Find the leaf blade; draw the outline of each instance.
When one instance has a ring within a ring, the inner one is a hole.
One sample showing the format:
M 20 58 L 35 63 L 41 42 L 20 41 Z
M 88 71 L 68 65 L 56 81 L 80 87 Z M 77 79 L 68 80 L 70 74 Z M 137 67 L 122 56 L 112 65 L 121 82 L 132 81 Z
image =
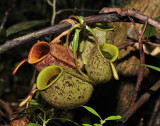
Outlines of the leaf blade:
M 80 29 L 77 29 L 76 28 L 75 33 L 73 40 L 73 50 L 74 56 L 75 58 L 76 54 L 78 47 L 79 35 Z
M 7 37 L 11 35 L 25 30 L 37 27 L 38 26 L 42 25 L 48 22 L 49 21 L 43 20 L 33 20 L 31 21 L 27 21 L 18 23 L 11 26 L 6 30 L 6 35 Z
M 153 69 L 159 72 L 160 72 L 160 67 L 152 66 L 153 65 L 144 64 L 132 63 L 134 64 L 129 64 L 126 66 L 133 65 L 138 65 L 145 66 L 149 68 Z
M 119 116 L 110 116 L 105 119 L 106 120 L 117 120 L 122 118 L 122 117 L 118 115 Z
M 101 119 L 100 115 L 92 108 L 88 106 L 81 106 L 83 107 L 93 114 L 100 118 Z
M 40 124 L 34 123 L 29 123 L 25 125 L 23 126 L 42 126 Z
M 82 124 L 82 126 L 91 126 L 93 125 L 87 124 Z

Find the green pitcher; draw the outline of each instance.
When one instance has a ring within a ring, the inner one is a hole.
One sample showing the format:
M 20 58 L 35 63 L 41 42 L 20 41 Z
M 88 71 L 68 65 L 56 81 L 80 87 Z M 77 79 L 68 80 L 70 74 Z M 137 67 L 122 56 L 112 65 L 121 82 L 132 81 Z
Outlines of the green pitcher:
M 93 82 L 93 81 L 86 79 L 80 75 L 75 72 L 74 70 L 61 67 L 56 65 L 52 65 L 45 68 L 40 72 L 37 78 L 37 87 L 40 92 L 41 95 L 44 100 L 53 106 L 57 108 L 64 109 L 71 109 L 79 107 L 84 104 L 87 103 L 90 98 L 94 88 L 93 87 L 91 83 Z
M 118 57 L 119 51 L 117 47 L 111 44 L 104 43 L 102 44 L 96 44 L 94 48 L 92 50 L 89 57 L 88 61 L 86 65 L 86 69 L 87 73 L 91 80 L 92 79 L 97 84 L 101 83 L 105 83 L 111 80 L 111 79 L 115 74 L 115 78 L 118 79 L 118 75 L 115 68 L 113 63 L 115 62 Z

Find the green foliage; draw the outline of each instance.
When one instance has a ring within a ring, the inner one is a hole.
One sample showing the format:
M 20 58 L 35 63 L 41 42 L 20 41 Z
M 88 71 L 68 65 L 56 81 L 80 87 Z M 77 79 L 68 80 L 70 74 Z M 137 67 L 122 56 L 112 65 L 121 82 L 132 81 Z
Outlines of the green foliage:
M 148 38 L 153 36 L 156 32 L 156 28 L 154 27 L 155 26 L 147 25 L 145 30 L 144 35 Z M 155 19 L 155 20 L 160 21 L 160 16 L 156 18 Z M 143 30 L 144 28 L 144 24 L 142 28 Z
M 106 120 L 117 120 L 123 118 L 120 116 L 110 116 L 105 119 Z
M 145 66 L 149 68 L 153 69 L 159 72 L 160 72 L 160 67 L 152 66 L 153 65 L 141 64 L 135 63 L 133 64 L 128 64 L 131 65 L 138 65 Z
M 87 106 L 81 106 L 83 107 L 93 114 L 100 118 L 101 119 L 100 115 L 92 108 Z
M 28 101 L 30 105 L 30 107 L 26 109 L 22 110 L 24 111 L 18 111 L 14 113 L 17 114 L 21 114 L 19 115 L 24 114 L 29 114 L 34 116 L 38 119 L 37 120 L 36 119 L 37 123 L 30 123 L 24 126 L 41 126 L 40 124 L 42 121 L 42 125 L 45 126 L 50 122 L 48 121 L 54 120 L 58 120 L 70 122 L 74 124 L 75 126 L 79 126 L 79 124 L 69 119 L 65 118 L 60 118 L 54 117 L 53 119 L 53 116 L 50 116 L 52 112 L 53 115 L 53 112 L 51 110 L 52 108 L 44 106 L 45 105 L 42 105 L 35 100 L 31 99 L 33 100 L 30 100 Z M 41 112 L 37 113 L 35 112 L 39 110 L 39 111 Z
M 18 23 L 11 26 L 6 30 L 6 35 L 7 37 L 13 34 L 26 30 L 37 27 L 46 23 L 48 22 L 44 20 L 35 20 L 33 21 L 27 21 Z
M 78 46 L 79 42 L 78 44 L 79 38 L 79 34 L 82 30 L 86 30 L 89 31 L 96 39 L 96 35 L 95 34 L 89 26 L 85 25 L 85 28 L 84 25 L 84 21 L 82 16 L 73 16 L 73 18 L 77 18 L 75 19 L 79 20 L 79 23 L 76 24 L 69 29 L 68 37 L 72 31 L 75 30 L 75 32 L 73 40 L 73 46 L 74 58 L 76 54 L 78 49 Z
M 42 126 L 40 124 L 34 123 L 29 123 L 24 126 Z
M 73 40 L 73 49 L 74 57 L 75 57 L 78 47 L 79 35 L 80 29 L 76 29 L 75 32 L 75 34 Z
M 103 126 L 104 122 L 105 124 L 107 120 L 117 120 L 122 118 L 122 117 L 118 115 L 119 116 L 110 116 L 103 120 L 102 119 L 98 113 L 92 108 L 87 106 L 81 106 L 83 107 L 96 116 L 100 119 L 100 124 L 96 123 L 94 123 L 93 126 L 99 126 Z M 88 124 L 83 124 L 83 126 L 92 126 L 93 125 Z
M 81 124 L 84 126 L 91 126 L 93 125 L 87 124 Z

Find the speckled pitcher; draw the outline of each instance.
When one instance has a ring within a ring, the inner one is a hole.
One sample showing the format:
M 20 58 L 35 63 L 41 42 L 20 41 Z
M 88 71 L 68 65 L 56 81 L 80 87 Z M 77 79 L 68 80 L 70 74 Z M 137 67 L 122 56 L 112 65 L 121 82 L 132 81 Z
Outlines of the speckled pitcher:
M 119 51 L 117 47 L 111 44 L 103 43 L 105 44 L 99 44 L 95 45 L 95 46 L 92 50 L 89 57 L 88 61 L 86 65 L 86 69 L 87 73 L 90 78 L 91 79 L 97 83 L 95 84 L 105 83 L 111 80 L 113 75 L 112 68 L 113 66 L 114 67 L 113 63 L 118 57 Z M 112 65 L 112 67 L 110 66 Z
M 44 100 L 51 105 L 57 108 L 64 109 L 71 109 L 79 107 L 84 104 L 87 103 L 91 96 L 93 91 L 92 81 L 87 79 L 76 73 L 73 69 L 69 69 L 61 67 L 56 65 L 52 65 L 45 68 L 40 72 L 37 78 L 37 87 L 40 92 L 41 95 Z

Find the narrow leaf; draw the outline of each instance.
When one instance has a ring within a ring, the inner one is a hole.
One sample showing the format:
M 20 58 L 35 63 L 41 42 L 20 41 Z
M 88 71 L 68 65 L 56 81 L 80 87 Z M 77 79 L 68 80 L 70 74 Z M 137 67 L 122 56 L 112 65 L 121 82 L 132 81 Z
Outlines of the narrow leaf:
M 51 120 L 58 120 L 67 121 L 72 123 L 76 125 L 77 126 L 79 126 L 79 124 L 69 119 L 65 118 L 51 118 L 46 121 L 49 122 Z
M 87 30 L 92 34 L 94 38 L 96 43 L 98 43 L 98 39 L 96 35 L 92 29 L 88 26 L 86 24 L 86 30 Z
M 86 28 L 93 36 L 97 36 L 96 35 L 92 29 L 87 25 L 86 24 Z
M 83 24 L 84 23 L 83 16 L 76 16 L 80 23 L 81 24 Z
M 156 28 L 150 25 L 147 25 L 145 30 L 144 35 L 149 38 L 150 37 L 152 37 L 156 32 Z
M 43 20 L 35 20 L 33 21 L 27 21 L 18 23 L 11 26 L 6 30 L 6 36 L 10 36 L 9 35 L 17 33 L 25 30 L 37 27 L 43 25 L 49 21 Z
M 160 22 L 160 16 L 159 16 L 154 19 Z
M 141 64 L 135 63 L 133 64 L 128 64 L 131 65 L 138 65 L 145 66 L 149 68 L 153 69 L 159 72 L 160 72 L 160 67 L 152 66 L 153 65 Z
M 91 126 L 93 125 L 87 124 L 82 124 L 82 126 Z
M 40 104 L 36 102 L 36 101 L 32 99 L 27 101 L 32 105 L 38 105 Z
M 120 116 L 110 116 L 105 119 L 106 120 L 117 120 L 123 118 Z
M 81 106 L 83 107 L 93 114 L 100 118 L 101 119 L 100 115 L 92 108 L 87 106 Z
M 149 38 L 150 37 L 152 37 L 156 32 L 156 28 L 154 26 L 148 25 L 147 26 L 145 30 L 144 35 Z M 160 16 L 158 17 L 156 17 L 155 20 L 160 21 Z M 144 26 L 144 24 L 142 28 L 143 30 Z
M 80 29 L 76 29 L 75 32 L 75 34 L 73 40 L 73 49 L 74 57 L 75 57 L 78 47 L 79 35 Z
M 95 124 L 92 125 L 94 126 L 102 126 L 102 124 L 95 123 Z
M 25 125 L 23 126 L 42 126 L 40 124 L 34 123 L 29 123 Z

